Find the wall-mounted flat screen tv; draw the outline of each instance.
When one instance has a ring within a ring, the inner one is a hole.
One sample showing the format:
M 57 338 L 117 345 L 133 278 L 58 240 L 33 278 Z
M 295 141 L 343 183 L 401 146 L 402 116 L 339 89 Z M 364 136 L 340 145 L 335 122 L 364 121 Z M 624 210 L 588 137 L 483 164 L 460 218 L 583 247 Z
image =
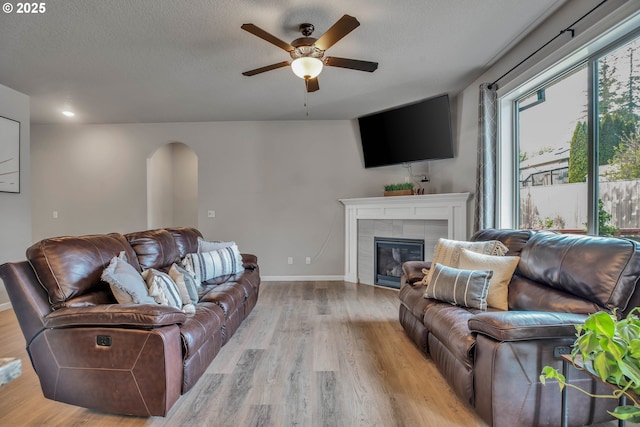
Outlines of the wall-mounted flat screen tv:
M 364 157 L 365 168 L 369 168 L 396 164 L 439 159 L 454 158 L 451 125 L 449 95 L 443 95 L 407 105 L 358 118 Z

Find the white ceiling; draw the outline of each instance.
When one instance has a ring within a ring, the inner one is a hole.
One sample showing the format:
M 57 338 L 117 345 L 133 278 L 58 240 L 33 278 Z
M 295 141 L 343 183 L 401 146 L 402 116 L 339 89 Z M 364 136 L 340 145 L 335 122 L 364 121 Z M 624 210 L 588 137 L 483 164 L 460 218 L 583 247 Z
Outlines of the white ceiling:
M 472 82 L 505 51 L 566 0 L 251 0 L 47 0 L 45 14 L 0 13 L 0 83 L 30 96 L 32 123 L 78 122 L 83 123 L 176 122 L 242 120 L 347 119 L 443 93 L 454 95 Z M 241 72 L 289 59 L 288 53 L 240 29 L 242 23 L 253 23 L 288 43 L 300 36 L 296 27 L 304 21 L 314 24 L 317 38 L 345 13 L 356 17 L 362 24 L 327 51 L 327 55 L 379 62 L 379 68 L 373 74 L 327 66 L 319 77 L 320 91 L 306 95 L 303 82 L 286 67 L 251 77 L 242 76 Z M 66 104 L 78 114 L 72 120 L 60 115 Z

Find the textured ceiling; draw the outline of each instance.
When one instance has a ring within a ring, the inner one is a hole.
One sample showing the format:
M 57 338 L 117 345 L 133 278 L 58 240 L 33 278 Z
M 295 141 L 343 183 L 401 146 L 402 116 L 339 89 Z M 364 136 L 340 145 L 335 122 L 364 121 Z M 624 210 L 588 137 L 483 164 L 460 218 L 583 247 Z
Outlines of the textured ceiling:
M 176 122 L 238 120 L 347 119 L 443 93 L 455 94 L 478 77 L 491 63 L 565 0 L 315 0 L 47 0 L 44 14 L 0 13 L 0 83 L 30 96 L 32 123 L 78 122 L 83 123 Z M 327 51 L 328 55 L 380 62 L 378 71 L 368 73 L 326 66 L 319 78 L 320 91 L 306 95 L 303 81 L 284 68 L 247 78 L 240 72 L 289 59 L 286 52 L 240 29 L 242 23 L 253 23 L 289 43 L 300 35 L 296 29 L 302 21 L 314 24 L 317 38 L 345 13 L 355 16 L 362 24 Z M 66 104 L 78 114 L 70 120 L 60 114 Z

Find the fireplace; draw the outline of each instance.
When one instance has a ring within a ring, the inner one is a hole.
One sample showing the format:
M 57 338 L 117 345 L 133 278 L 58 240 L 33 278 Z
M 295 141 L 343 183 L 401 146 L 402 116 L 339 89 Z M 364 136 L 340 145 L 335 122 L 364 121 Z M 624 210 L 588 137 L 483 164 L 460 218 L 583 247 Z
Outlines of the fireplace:
M 382 236 L 404 238 L 419 238 L 425 240 L 425 257 L 430 258 L 433 254 L 433 250 L 439 238 L 462 240 L 467 239 L 467 215 L 470 193 L 450 193 L 407 196 L 340 199 L 345 208 L 345 269 L 344 280 L 349 282 L 375 285 L 374 256 L 374 236 Z
M 402 270 L 402 263 L 409 261 L 420 261 L 424 260 L 424 240 L 416 239 L 388 238 L 374 237 L 374 260 L 375 282 L 376 285 L 399 289 Z

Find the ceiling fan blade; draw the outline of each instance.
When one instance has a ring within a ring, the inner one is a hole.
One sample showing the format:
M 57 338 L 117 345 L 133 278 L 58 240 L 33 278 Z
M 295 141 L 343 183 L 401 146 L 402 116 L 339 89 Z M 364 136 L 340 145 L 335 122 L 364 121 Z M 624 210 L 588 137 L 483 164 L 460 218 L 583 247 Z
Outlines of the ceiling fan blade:
M 287 61 L 283 61 L 283 62 L 273 64 L 255 69 L 241 73 L 246 76 L 251 76 L 272 70 L 288 66 L 291 64 Z
M 322 50 L 327 50 L 337 42 L 360 25 L 359 21 L 355 17 L 345 14 L 319 38 L 314 42 L 315 46 Z
M 242 25 L 241 28 L 246 31 L 253 34 L 262 39 L 273 44 L 278 47 L 288 52 L 294 51 L 294 47 L 253 24 L 248 23 Z
M 319 85 L 317 77 L 313 78 L 305 79 L 305 83 L 307 91 L 308 92 L 314 92 L 318 90 L 319 90 Z
M 332 57 L 326 57 L 325 63 L 327 66 L 331 66 L 363 71 L 371 72 L 375 71 L 378 67 L 378 62 L 373 62 L 351 59 L 346 58 Z

